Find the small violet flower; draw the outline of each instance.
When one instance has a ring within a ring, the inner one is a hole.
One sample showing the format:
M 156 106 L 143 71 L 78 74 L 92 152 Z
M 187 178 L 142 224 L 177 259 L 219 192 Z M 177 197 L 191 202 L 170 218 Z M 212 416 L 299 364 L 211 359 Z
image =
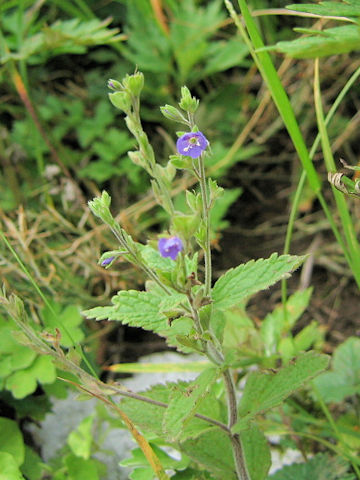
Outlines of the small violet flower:
M 172 237 L 164 238 L 160 238 L 158 242 L 158 248 L 160 253 L 162 257 L 169 257 L 173 260 L 175 260 L 180 251 L 182 251 L 183 247 L 183 244 L 180 238 L 176 236 L 170 236 Z
M 106 266 L 110 264 L 115 258 L 115 256 L 111 257 L 105 259 L 101 262 L 101 266 Z
M 207 147 L 209 143 L 205 136 L 200 132 L 190 132 L 185 134 L 178 138 L 176 146 L 177 146 L 177 150 L 180 154 L 192 157 L 193 158 L 198 158 L 201 154 Z

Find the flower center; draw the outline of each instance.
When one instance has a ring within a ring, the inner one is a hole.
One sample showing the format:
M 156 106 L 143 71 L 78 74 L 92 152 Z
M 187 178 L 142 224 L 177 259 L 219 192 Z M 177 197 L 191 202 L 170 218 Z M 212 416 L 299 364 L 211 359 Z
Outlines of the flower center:
M 185 153 L 186 152 L 190 150 L 191 148 L 196 147 L 200 147 L 200 143 L 197 137 L 195 136 L 194 136 L 188 139 L 188 146 L 184 148 Z

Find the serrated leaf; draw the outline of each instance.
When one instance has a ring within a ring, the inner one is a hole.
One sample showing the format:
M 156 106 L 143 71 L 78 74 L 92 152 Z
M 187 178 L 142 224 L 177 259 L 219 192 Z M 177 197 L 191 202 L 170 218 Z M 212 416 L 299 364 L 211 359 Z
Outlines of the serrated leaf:
M 215 306 L 219 310 L 223 310 L 232 307 L 251 295 L 269 287 L 297 268 L 304 261 L 305 257 L 285 255 L 278 256 L 275 252 L 267 259 L 260 259 L 256 261 L 253 260 L 245 264 L 239 265 L 238 267 L 231 269 L 218 279 L 212 291 L 212 296 Z
M 317 4 L 292 4 L 285 7 L 290 10 L 294 10 L 300 12 L 310 13 L 323 16 L 338 16 L 353 17 L 360 16 L 360 4 L 349 0 L 345 3 L 341 2 L 329 1 L 320 2 Z
M 210 391 L 212 386 L 218 377 L 219 373 L 218 369 L 212 367 L 203 371 L 194 381 L 189 383 L 183 390 L 176 386 L 172 393 L 169 404 L 164 416 L 163 428 L 166 435 L 172 442 L 177 439 L 181 433 L 185 424 L 191 419 L 198 409 L 203 399 Z
M 291 41 L 281 41 L 276 44 L 275 49 L 280 52 L 295 58 L 312 58 L 352 52 L 360 49 L 360 28 L 356 25 L 347 25 L 319 31 L 318 35 L 314 35 L 306 37 L 302 37 Z
M 307 381 L 311 379 L 321 372 L 326 369 L 329 359 L 326 355 L 317 354 L 313 352 L 309 352 L 301 355 L 292 362 L 281 368 L 277 373 L 257 371 L 250 373 L 245 386 L 244 392 L 239 405 L 239 420 L 232 430 L 239 432 L 248 426 L 249 422 L 257 415 L 270 409 L 278 405 Z
M 324 373 L 314 380 L 314 382 L 325 402 L 340 402 L 345 398 L 356 394 L 360 394 L 360 339 L 355 337 L 350 337 L 336 349 L 332 359 L 332 371 Z
M 151 404 L 137 402 L 132 399 L 123 399 L 121 402 L 121 408 L 143 432 L 163 437 L 163 420 L 166 408 Z M 168 383 L 164 385 L 156 385 L 150 389 L 140 393 L 144 396 L 165 404 L 169 404 L 171 392 L 176 387 L 184 391 L 190 382 L 178 382 L 176 383 Z M 220 403 L 214 394 L 210 393 L 203 401 L 200 406 L 198 412 L 221 422 L 225 422 L 224 413 Z M 181 439 L 184 440 L 189 437 L 196 437 L 203 432 L 213 428 L 213 425 L 198 418 L 193 417 L 185 426 Z
M 181 450 L 189 456 L 192 460 L 203 468 L 210 472 L 213 478 L 219 480 L 236 480 L 235 470 L 230 440 L 226 433 L 221 430 L 215 428 L 211 430 L 203 433 L 194 439 L 189 439 L 182 443 L 181 444 Z
M 119 291 L 112 299 L 113 306 L 101 307 L 96 307 L 92 309 L 84 311 L 83 314 L 88 318 L 96 318 L 96 320 L 103 320 L 103 319 L 120 321 L 121 323 L 136 327 L 140 327 L 149 330 L 157 330 L 162 328 L 166 329 L 166 316 L 159 311 L 162 298 L 159 297 L 149 292 L 140 292 L 133 289 L 128 291 Z
M 175 346 L 186 353 L 194 350 L 183 348 L 176 338 L 179 335 L 189 336 L 194 324 L 191 319 L 186 317 L 181 317 L 169 322 L 162 310 L 166 310 L 170 306 L 177 306 L 182 299 L 187 301 L 186 297 L 175 293 L 173 300 L 171 295 L 170 297 L 159 296 L 150 292 L 141 292 L 132 290 L 128 291 L 121 291 L 112 298 L 113 306 L 98 307 L 82 312 L 88 318 L 94 318 L 97 320 L 114 320 L 132 326 L 150 330 L 165 338 L 170 346 Z
M 266 477 L 271 465 L 271 457 L 269 445 L 264 435 L 255 424 L 251 424 L 250 428 L 244 431 L 240 432 L 240 437 L 243 449 L 247 468 L 249 472 L 251 480 L 264 480 Z
M 269 355 L 276 353 L 279 342 L 283 334 L 288 333 L 293 327 L 308 305 L 312 291 L 312 287 L 305 290 L 299 291 L 292 295 L 286 302 L 286 313 L 283 305 L 277 306 L 271 313 L 266 316 L 261 325 L 260 330 L 265 347 L 266 354 Z
M 284 467 L 269 477 L 269 480 L 307 480 L 311 479 L 322 480 L 345 480 L 345 476 L 349 466 L 342 458 L 336 457 L 333 458 L 326 454 L 318 454 L 305 463 L 295 464 Z M 346 480 L 351 480 L 351 476 L 346 476 Z
M 53 56 L 65 53 L 72 53 L 77 54 L 86 52 L 87 47 L 91 46 L 108 44 L 124 40 L 124 35 L 118 35 L 119 29 L 108 29 L 107 26 L 110 22 L 109 19 L 101 21 L 97 19 L 82 21 L 78 17 L 70 20 L 58 21 L 51 25 L 45 26 L 41 32 L 27 38 L 22 42 L 20 50 L 16 52 L 5 52 L 0 61 L 4 63 L 10 60 L 23 60 L 37 54 L 49 53 Z

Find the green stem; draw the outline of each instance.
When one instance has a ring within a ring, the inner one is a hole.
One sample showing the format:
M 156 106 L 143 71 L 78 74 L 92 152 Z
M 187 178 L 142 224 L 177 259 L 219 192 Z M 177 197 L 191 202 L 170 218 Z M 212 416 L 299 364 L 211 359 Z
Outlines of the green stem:
M 223 372 L 223 376 L 227 399 L 228 409 L 228 427 L 230 431 L 236 423 L 238 418 L 237 411 L 237 402 L 236 398 L 235 387 L 232 376 L 231 371 L 228 369 Z M 233 455 L 237 476 L 239 480 L 251 480 L 247 469 L 245 456 L 240 436 L 236 434 L 231 434 L 230 440 L 232 445 Z
M 41 290 L 35 281 L 33 277 L 9 242 L 6 237 L 2 230 L 0 228 L 0 237 L 4 242 L 6 246 L 10 251 L 37 293 L 51 313 L 53 322 L 55 326 L 60 326 L 69 338 L 73 344 L 75 349 L 82 359 L 93 376 L 97 378 L 96 372 L 83 351 L 81 346 L 73 340 L 71 333 L 63 323 L 59 317 L 54 310 L 51 304 Z
M 347 252 L 347 260 L 357 283 L 360 289 L 360 246 L 357 240 L 354 225 L 349 212 L 346 200 L 343 194 L 333 187 L 332 187 L 334 196 L 341 221 L 347 245 L 345 247 L 345 252 Z M 330 143 L 325 124 L 321 99 L 320 83 L 319 76 L 319 59 L 315 59 L 314 78 L 314 90 L 315 108 L 319 132 L 321 136 L 321 143 L 326 167 L 328 172 L 336 172 L 336 168 L 331 149 Z
M 202 214 L 203 220 L 205 227 L 205 240 L 204 251 L 205 273 L 205 296 L 209 296 L 211 290 L 212 268 L 211 257 L 210 234 L 210 219 L 209 198 L 207 186 L 206 182 L 206 178 L 204 161 L 204 157 L 202 153 L 198 160 L 199 164 L 199 171 L 198 169 L 200 189 L 202 198 Z

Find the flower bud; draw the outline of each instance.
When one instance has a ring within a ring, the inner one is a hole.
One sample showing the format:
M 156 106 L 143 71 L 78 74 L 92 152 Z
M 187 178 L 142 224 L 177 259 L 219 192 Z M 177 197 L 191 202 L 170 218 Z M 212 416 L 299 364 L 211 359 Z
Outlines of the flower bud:
M 126 76 L 123 81 L 124 85 L 124 87 L 128 89 L 131 93 L 133 96 L 138 97 L 140 94 L 143 88 L 144 84 L 144 76 L 141 72 L 137 72 L 132 75 L 126 75 Z
M 168 120 L 174 121 L 188 125 L 189 122 L 187 121 L 179 110 L 172 106 L 167 104 L 164 106 L 160 107 L 161 112 L 165 118 L 170 119 Z
M 107 84 L 109 88 L 115 91 L 122 91 L 123 89 L 121 83 L 113 79 L 109 79 Z
M 199 105 L 199 100 L 194 97 L 192 97 L 190 92 L 188 88 L 184 85 L 181 89 L 181 99 L 179 103 L 180 108 L 190 113 L 195 113 Z

